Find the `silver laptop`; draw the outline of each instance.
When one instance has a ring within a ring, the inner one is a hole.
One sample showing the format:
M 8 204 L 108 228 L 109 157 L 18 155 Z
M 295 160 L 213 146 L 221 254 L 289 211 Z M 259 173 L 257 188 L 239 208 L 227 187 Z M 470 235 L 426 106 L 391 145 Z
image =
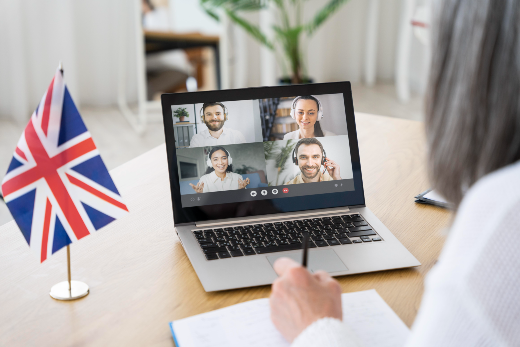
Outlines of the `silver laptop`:
M 308 234 L 310 238 L 308 268 L 312 271 L 324 270 L 334 276 L 418 266 L 419 262 L 365 205 L 364 194 L 350 82 L 329 83 L 186 93 L 161 95 L 175 228 L 181 242 L 205 290 L 214 291 L 271 284 L 277 277 L 272 265 L 279 257 L 289 257 L 301 262 L 303 235 Z

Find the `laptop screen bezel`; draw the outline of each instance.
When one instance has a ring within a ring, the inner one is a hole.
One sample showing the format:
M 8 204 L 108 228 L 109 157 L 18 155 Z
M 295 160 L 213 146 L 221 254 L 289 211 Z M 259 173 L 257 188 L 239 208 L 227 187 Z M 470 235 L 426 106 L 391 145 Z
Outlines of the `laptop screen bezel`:
M 174 220 L 176 224 L 182 224 L 241 217 L 260 216 L 273 213 L 271 200 L 276 200 L 278 209 L 275 213 L 281 213 L 365 205 L 365 201 L 354 112 L 352 95 L 350 82 L 334 82 L 297 85 L 235 89 L 197 92 L 162 94 L 161 98 L 170 183 Z M 332 94 L 343 93 L 352 168 L 355 190 L 343 192 L 273 199 L 262 199 L 262 203 L 248 202 L 258 205 L 252 207 L 247 215 L 237 215 L 234 208 L 238 203 L 218 204 L 219 212 L 219 218 L 209 217 L 200 206 L 182 208 L 175 143 L 172 112 L 172 106 L 203 103 L 287 97 L 292 97 L 296 95 L 311 95 Z M 271 209 L 266 207 L 271 205 Z

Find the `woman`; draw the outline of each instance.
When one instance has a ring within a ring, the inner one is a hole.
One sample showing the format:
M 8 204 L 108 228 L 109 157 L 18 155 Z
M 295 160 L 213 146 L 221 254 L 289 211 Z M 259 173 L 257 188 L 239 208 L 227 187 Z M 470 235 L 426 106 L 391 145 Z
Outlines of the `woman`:
M 250 182 L 249 178 L 243 180 L 241 175 L 232 172 L 232 159 L 227 150 L 223 147 L 217 146 L 218 147 L 213 147 L 208 155 L 208 161 L 207 159 L 208 168 L 205 175 L 201 177 L 197 185 L 189 184 L 197 193 L 201 193 L 223 191 L 240 189 L 244 189 Z
M 432 33 L 432 61 L 426 111 L 426 126 L 429 149 L 429 164 L 433 186 L 456 207 L 456 215 L 443 251 L 433 270 L 428 274 L 423 299 L 406 346 L 520 346 L 520 196 L 520 62 L 520 0 L 435 0 Z M 271 298 L 272 319 L 275 325 L 294 346 L 356 346 L 348 327 L 341 324 L 341 287 L 326 272 L 311 274 L 297 264 L 286 258 L 275 263 L 275 268 L 280 276 L 273 284 Z
M 299 96 L 294 99 L 291 108 L 291 117 L 295 120 L 299 127 L 299 129 L 288 133 L 284 135 L 284 140 L 293 139 L 297 140 L 302 138 L 306 138 L 330 136 L 334 136 L 336 134 L 322 129 L 320 123 L 323 113 L 323 108 L 318 99 L 313 96 Z

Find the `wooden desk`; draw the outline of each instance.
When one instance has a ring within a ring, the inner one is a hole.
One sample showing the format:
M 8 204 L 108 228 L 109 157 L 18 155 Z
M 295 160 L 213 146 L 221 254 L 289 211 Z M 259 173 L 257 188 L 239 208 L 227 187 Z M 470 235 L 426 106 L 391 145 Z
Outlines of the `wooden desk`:
M 215 56 L 215 67 L 217 83 L 217 88 L 220 89 L 221 85 L 220 57 L 219 52 L 219 36 L 209 35 L 205 35 L 198 33 L 179 33 L 164 31 L 156 31 L 144 30 L 145 46 L 146 54 L 161 52 L 176 49 L 181 49 L 207 47 L 213 48 Z
M 204 291 L 174 232 L 165 147 L 162 145 L 112 171 L 112 175 L 130 210 L 130 215 L 109 225 L 98 233 L 71 246 L 72 269 L 73 279 L 84 281 L 90 286 L 91 292 L 87 297 L 73 302 L 61 302 L 51 299 L 48 294 L 51 286 L 66 279 L 66 253 L 64 249 L 40 266 L 37 257 L 30 252 L 22 235 L 13 221 L 0 228 L 0 345 L 13 346 L 41 345 L 46 346 L 174 346 L 167 322 L 250 300 L 269 297 L 270 286 L 210 293 Z M 343 293 L 375 288 L 408 326 L 412 324 L 421 300 L 424 276 L 436 261 L 443 243 L 439 230 L 448 225 L 450 214 L 439 208 L 415 204 L 412 197 L 429 187 L 425 172 L 424 153 L 425 143 L 421 123 L 378 116 L 358 114 L 357 121 L 367 206 L 378 216 L 423 265 L 417 268 L 339 277 Z

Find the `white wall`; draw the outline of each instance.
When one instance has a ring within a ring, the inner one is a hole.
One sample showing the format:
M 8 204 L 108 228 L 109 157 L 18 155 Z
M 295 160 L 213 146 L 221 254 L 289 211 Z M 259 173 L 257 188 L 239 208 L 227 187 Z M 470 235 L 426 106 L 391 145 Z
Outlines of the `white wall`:
M 316 95 L 323 107 L 324 112 L 322 120 L 320 122 L 322 129 L 330 131 L 338 135 L 342 134 L 347 136 L 348 130 L 346 119 L 344 101 L 343 94 L 326 94 L 324 95 Z
M 128 97 L 135 100 L 136 94 L 136 78 L 135 19 L 133 11 L 138 0 L 94 0 L 84 1 L 50 0 L 46 1 L 32 0 L 5 0 L 0 3 L 0 70 L 0 118 L 15 120 L 22 123 L 26 122 L 42 97 L 51 81 L 60 60 L 64 63 L 65 80 L 76 103 L 82 105 L 114 105 L 117 99 L 117 82 L 121 36 L 123 34 L 129 44 L 123 54 L 127 59 L 128 68 L 126 72 Z
M 355 83 L 362 82 L 365 64 L 366 28 L 366 23 L 368 11 L 368 1 L 362 0 L 350 0 L 325 22 L 309 40 L 303 40 L 302 44 L 307 55 L 307 67 L 308 75 L 313 78 L 315 82 L 349 81 Z M 233 24 L 232 34 L 228 38 L 231 52 L 229 52 L 230 76 L 229 88 L 254 87 L 261 85 L 276 84 L 276 80 L 283 74 L 279 67 L 271 69 L 272 62 L 263 63 L 260 57 L 265 60 L 268 55 L 254 39 L 248 35 L 244 38 L 235 32 L 243 30 Z M 402 0 L 380 0 L 378 15 L 378 31 L 376 69 L 376 80 L 392 83 L 395 77 L 396 54 L 401 14 Z M 427 78 L 427 72 L 424 66 L 428 58 L 425 54 L 425 48 L 413 38 L 410 71 L 410 82 L 412 91 L 422 92 Z M 316 0 L 304 2 L 304 16 L 308 19 L 326 4 L 330 0 Z M 243 16 L 256 24 L 260 24 L 260 15 L 256 13 L 248 13 Z M 244 60 L 248 67 L 243 68 Z M 241 78 L 236 78 L 236 73 Z

